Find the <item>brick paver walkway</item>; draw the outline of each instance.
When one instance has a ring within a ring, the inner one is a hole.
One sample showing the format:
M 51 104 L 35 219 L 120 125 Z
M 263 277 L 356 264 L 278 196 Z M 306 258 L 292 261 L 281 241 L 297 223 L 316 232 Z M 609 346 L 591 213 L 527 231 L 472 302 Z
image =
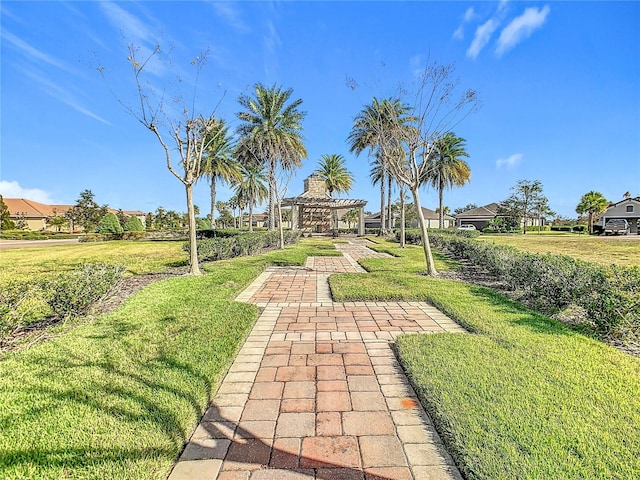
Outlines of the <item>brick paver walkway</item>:
M 268 268 L 237 299 L 262 306 L 262 313 L 168 480 L 202 479 L 285 480 L 309 479 L 338 480 L 384 480 L 461 479 L 460 474 L 445 450 L 430 420 L 421 407 L 389 344 L 399 334 L 409 332 L 464 332 L 462 328 L 431 306 L 417 302 L 332 302 L 327 277 L 335 272 L 363 272 L 356 259 L 383 255 L 366 248 L 364 240 L 354 240 L 350 244 L 336 244 L 344 257 L 312 257 L 303 268 Z

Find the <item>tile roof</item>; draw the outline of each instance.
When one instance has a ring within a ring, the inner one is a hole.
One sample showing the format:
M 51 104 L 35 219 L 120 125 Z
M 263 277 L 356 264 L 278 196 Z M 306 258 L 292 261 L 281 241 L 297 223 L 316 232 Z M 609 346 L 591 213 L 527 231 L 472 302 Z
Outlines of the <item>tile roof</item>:
M 2 198 L 7 207 L 11 215 L 15 215 L 22 214 L 26 217 L 37 218 L 54 216 L 55 215 L 61 215 L 65 212 L 73 207 L 72 205 L 49 205 L 21 198 Z
M 71 209 L 74 205 L 53 205 L 43 204 L 35 201 L 22 198 L 3 198 L 4 203 L 6 204 L 10 214 L 14 216 L 20 214 L 28 218 L 41 218 L 55 216 L 56 214 L 59 216 L 63 215 L 66 211 Z M 122 210 L 128 217 L 133 215 L 138 216 L 145 215 L 144 212 L 136 210 Z M 118 209 L 109 208 L 108 212 L 117 213 Z
M 497 215 L 500 204 L 494 202 L 484 206 L 475 208 L 461 213 L 457 215 L 457 218 L 487 217 L 488 216 L 493 217 Z

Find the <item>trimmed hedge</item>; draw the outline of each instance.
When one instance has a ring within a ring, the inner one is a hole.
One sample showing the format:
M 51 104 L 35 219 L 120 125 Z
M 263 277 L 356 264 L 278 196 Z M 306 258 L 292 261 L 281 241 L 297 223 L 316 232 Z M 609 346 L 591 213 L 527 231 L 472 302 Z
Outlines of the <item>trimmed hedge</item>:
M 77 238 L 77 235 L 66 233 L 43 231 L 15 230 L 5 230 L 0 233 L 0 238 L 10 240 L 38 240 L 61 239 L 70 239 Z
M 82 243 L 102 242 L 106 241 L 123 240 L 139 240 L 147 238 L 147 233 L 143 231 L 130 231 L 118 234 L 100 233 L 89 233 L 84 235 L 80 237 L 79 241 Z
M 598 333 L 613 337 L 640 337 L 640 267 L 600 266 L 562 255 L 526 253 L 509 246 L 500 246 L 452 235 L 433 232 L 429 235 L 433 246 L 458 258 L 463 258 L 478 266 L 482 267 L 505 283 L 512 290 L 516 291 L 533 307 L 546 314 L 554 314 L 571 306 L 581 307 Z
M 465 238 L 476 238 L 481 234 L 476 230 L 440 229 L 428 229 L 427 233 L 430 237 L 436 234 L 443 234 Z M 405 239 L 406 243 L 417 245 L 422 245 L 422 237 L 420 229 L 407 229 L 405 232 Z M 399 230 L 395 232 L 395 238 L 398 243 L 400 240 L 400 232 Z
M 278 247 L 280 235 L 278 231 L 266 232 L 242 233 L 223 237 L 209 238 L 198 240 L 197 245 L 199 261 L 213 261 L 233 258 L 239 256 L 247 256 L 259 253 L 267 249 Z M 284 244 L 291 244 L 296 243 L 300 235 L 300 231 L 284 231 Z M 189 245 L 187 242 L 183 247 L 184 251 L 189 252 Z

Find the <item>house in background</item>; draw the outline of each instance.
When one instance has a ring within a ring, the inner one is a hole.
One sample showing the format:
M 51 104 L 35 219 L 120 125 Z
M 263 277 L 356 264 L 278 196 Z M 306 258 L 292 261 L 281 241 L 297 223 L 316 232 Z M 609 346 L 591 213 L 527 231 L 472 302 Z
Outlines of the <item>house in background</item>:
M 427 228 L 439 228 L 439 217 L 438 213 L 423 206 L 422 210 Z M 365 216 L 365 228 L 370 229 L 380 229 L 380 211 L 371 215 Z M 456 226 L 456 218 L 446 214 L 444 216 L 444 228 L 451 228 Z M 417 219 L 408 227 L 417 229 L 418 225 Z M 399 220 L 399 213 L 396 219 L 395 217 L 394 220 Z
M 56 229 L 47 224 L 47 219 L 56 216 L 62 216 L 74 205 L 49 205 L 22 198 L 4 198 L 3 201 L 7 206 L 9 213 L 9 218 L 15 223 L 22 221 L 26 222 L 27 229 L 33 231 L 38 231 L 47 230 L 52 231 Z
M 487 205 L 479 207 L 460 213 L 456 216 L 457 225 L 473 225 L 478 230 L 483 230 L 491 220 L 505 216 L 500 213 L 499 214 L 501 205 L 494 202 Z M 544 224 L 544 219 L 536 217 L 527 217 L 522 220 L 521 225 L 536 227 Z
M 27 229 L 33 231 L 54 231 L 57 229 L 48 223 L 48 219 L 55 216 L 62 216 L 74 206 L 72 205 L 49 205 L 22 198 L 3 198 L 4 203 L 6 204 L 9 212 L 9 218 L 14 222 L 22 221 L 26 222 Z M 126 210 L 122 212 L 128 216 L 137 216 L 140 220 L 144 226 L 146 221 L 145 212 L 134 210 Z M 63 229 L 68 231 L 77 228 L 69 225 Z M 117 214 L 118 210 L 110 208 L 107 210 L 112 213 Z
M 484 206 L 468 210 L 458 214 L 456 217 L 457 222 L 457 226 L 466 225 L 473 225 L 476 229 L 481 231 L 483 229 L 487 226 L 488 222 L 498 217 L 499 204 L 494 202 Z
M 640 234 L 640 197 L 635 197 L 633 198 L 626 198 L 616 203 L 610 204 L 605 211 L 600 216 L 601 225 L 604 227 L 607 221 L 614 219 L 624 219 L 628 221 L 630 228 L 630 233 L 635 234 Z

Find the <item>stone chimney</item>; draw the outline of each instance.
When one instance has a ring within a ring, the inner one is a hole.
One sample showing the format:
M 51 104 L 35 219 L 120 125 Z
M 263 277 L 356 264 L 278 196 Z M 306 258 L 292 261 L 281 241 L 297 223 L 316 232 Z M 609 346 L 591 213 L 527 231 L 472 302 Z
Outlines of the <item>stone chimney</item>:
M 314 173 L 304 180 L 304 191 L 303 196 L 310 198 L 326 198 L 326 183 L 318 173 Z

